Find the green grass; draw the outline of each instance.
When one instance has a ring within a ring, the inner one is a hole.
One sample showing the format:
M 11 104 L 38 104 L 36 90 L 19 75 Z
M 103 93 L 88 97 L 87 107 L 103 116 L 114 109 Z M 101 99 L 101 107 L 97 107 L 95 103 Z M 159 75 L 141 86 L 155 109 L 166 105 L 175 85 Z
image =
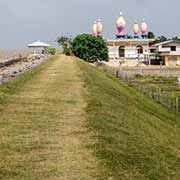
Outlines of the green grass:
M 180 180 L 180 129 L 177 127 L 178 117 L 133 88 L 128 86 L 108 73 L 79 60 L 75 61 L 69 57 L 61 56 L 60 58 L 49 61 L 19 76 L 11 82 L 0 86 L 0 105 L 1 109 L 0 114 L 0 179 L 5 180 L 40 180 L 58 179 L 80 180 L 78 179 L 94 180 L 96 175 L 98 180 Z M 94 151 L 95 159 L 89 152 Z M 98 165 L 96 165 L 96 157 L 98 161 Z M 92 139 L 88 138 L 90 134 Z M 88 129 L 85 128 L 85 123 Z
M 92 180 L 96 174 L 97 170 L 94 158 L 86 147 L 91 142 L 88 138 L 87 131 L 84 125 L 85 121 L 85 109 L 86 103 L 82 95 L 84 91 L 83 85 L 83 81 L 80 77 L 81 73 L 76 63 L 72 58 L 64 56 L 59 56 L 26 73 L 19 76 L 10 82 L 0 87 L 4 97 L 1 102 L 0 121 L 0 180 L 67 180 L 81 179 Z
M 172 95 L 176 96 L 180 96 L 180 87 L 177 83 L 177 79 L 179 78 L 175 77 L 166 77 L 150 76 L 136 76 L 136 77 L 129 79 L 132 81 L 136 82 L 136 84 L 139 84 L 154 88 L 159 88 L 163 91 Z
M 34 78 L 36 78 L 36 76 L 51 64 L 53 60 L 54 60 L 58 57 L 53 57 L 53 58 L 48 61 L 47 61 L 41 65 L 34 68 L 24 73 L 19 75 L 15 78 L 10 81 L 10 82 L 0 85 L 0 112 L 3 107 L 4 109 L 5 104 L 7 104 L 10 97 L 14 94 L 18 93 L 28 82 Z
M 129 87 L 125 84 L 112 76 L 108 73 L 91 66 L 83 62 L 79 61 L 78 63 L 81 69 L 84 73 L 83 76 L 88 92 L 87 100 L 88 104 L 86 111 L 87 112 L 88 126 L 89 130 L 94 132 L 92 137 L 96 142 L 92 147 L 96 155 L 99 160 L 102 174 L 101 180 L 119 180 L 123 179 L 128 180 L 176 180 L 180 179 L 180 129 L 176 127 L 178 117 L 169 112 L 164 108 L 149 98 L 140 93 L 133 88 Z

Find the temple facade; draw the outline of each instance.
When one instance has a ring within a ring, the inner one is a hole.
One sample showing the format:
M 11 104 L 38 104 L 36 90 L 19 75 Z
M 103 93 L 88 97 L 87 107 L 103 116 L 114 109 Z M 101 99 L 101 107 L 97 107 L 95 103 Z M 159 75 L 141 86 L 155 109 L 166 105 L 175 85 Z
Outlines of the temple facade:
M 143 18 L 142 22 L 140 28 L 137 21 L 135 21 L 133 28 L 133 36 L 129 37 L 125 35 L 125 30 L 126 22 L 124 18 L 122 13 L 121 13 L 116 22 L 116 25 L 118 32 L 115 39 L 113 39 L 107 40 L 107 44 L 109 55 L 109 59 L 112 60 L 119 60 L 123 62 L 132 61 L 132 60 L 141 61 L 150 61 L 150 48 L 149 50 L 150 45 L 149 44 L 155 40 L 153 39 L 149 39 L 148 36 L 148 28 L 147 24 Z M 140 31 L 141 29 L 141 33 L 140 35 Z
M 107 40 L 107 44 L 109 57 L 110 60 L 119 60 L 123 61 L 130 60 L 148 60 L 149 56 L 150 56 L 149 43 L 153 41 L 154 40 L 146 39 L 130 39 L 122 38 L 124 39 Z
M 117 19 L 116 23 L 117 31 L 118 31 L 114 39 L 110 39 L 106 41 L 108 49 L 109 58 L 110 62 L 111 60 L 116 61 L 120 61 L 125 62 L 134 60 L 139 62 L 140 61 L 151 61 L 149 60 L 150 52 L 150 47 L 149 43 L 154 41 L 154 39 L 149 39 L 148 36 L 148 28 L 147 24 L 143 18 L 142 22 L 140 28 L 137 21 L 135 21 L 133 28 L 133 36 L 131 37 L 127 37 L 129 36 L 125 35 L 125 30 L 126 22 L 123 16 L 123 13 L 120 13 L 120 15 Z M 103 27 L 100 18 L 97 23 L 96 21 L 93 26 L 93 34 L 96 36 L 102 36 Z

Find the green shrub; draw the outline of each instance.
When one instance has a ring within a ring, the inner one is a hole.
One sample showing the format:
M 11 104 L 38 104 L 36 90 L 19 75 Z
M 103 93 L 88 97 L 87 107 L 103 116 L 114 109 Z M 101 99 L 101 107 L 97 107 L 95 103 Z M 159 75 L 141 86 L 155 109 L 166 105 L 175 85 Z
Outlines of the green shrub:
M 80 58 L 90 62 L 91 61 L 107 61 L 108 59 L 108 50 L 105 42 L 102 37 L 96 37 L 92 35 L 88 34 L 81 34 L 83 35 L 79 35 L 73 40 L 72 45 L 72 51 L 74 55 Z
M 49 48 L 48 51 L 48 53 L 52 54 L 50 55 L 55 55 L 56 53 L 56 49 L 54 48 Z
M 69 49 L 66 45 L 63 50 L 63 54 L 67 55 L 68 56 L 72 55 L 71 54 L 71 52 L 70 47 Z

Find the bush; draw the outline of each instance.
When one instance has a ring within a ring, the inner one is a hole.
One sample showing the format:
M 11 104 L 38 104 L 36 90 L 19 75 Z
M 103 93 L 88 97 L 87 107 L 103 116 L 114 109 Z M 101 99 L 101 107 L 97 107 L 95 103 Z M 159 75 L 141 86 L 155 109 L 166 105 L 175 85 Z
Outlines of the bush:
M 55 55 L 56 53 L 56 49 L 54 48 L 49 48 L 48 51 L 48 53 L 52 54 L 50 55 Z
M 83 35 L 79 35 L 73 40 L 72 45 L 72 51 L 74 54 L 76 56 L 89 62 L 94 61 L 108 61 L 108 50 L 105 41 L 101 38 L 103 37 L 96 37 L 92 35 L 86 34 L 81 34 Z
M 63 54 L 64 54 L 68 56 L 72 55 L 71 54 L 71 51 L 66 45 L 63 50 Z

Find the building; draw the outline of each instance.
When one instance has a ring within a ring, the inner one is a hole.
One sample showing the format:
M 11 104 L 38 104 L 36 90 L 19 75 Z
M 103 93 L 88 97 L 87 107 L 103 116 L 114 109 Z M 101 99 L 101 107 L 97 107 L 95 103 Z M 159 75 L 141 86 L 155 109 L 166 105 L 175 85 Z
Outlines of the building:
M 37 41 L 33 43 L 28 45 L 29 49 L 30 49 L 33 55 L 39 55 L 46 54 L 48 50 L 48 48 L 51 46 L 48 44 L 44 43 L 40 41 Z
M 137 39 L 139 38 L 129 39 L 124 38 L 122 39 L 108 40 L 107 43 L 109 58 L 111 60 L 124 60 L 122 61 L 135 60 L 137 59 L 142 60 L 147 60 L 147 57 L 148 59 L 150 54 L 149 43 L 155 40 L 145 39 Z
M 117 31 L 118 31 L 114 39 L 112 39 L 106 40 L 107 45 L 108 49 L 108 53 L 110 62 L 109 64 L 113 64 L 113 66 L 117 66 L 120 62 L 126 66 L 134 66 L 139 65 L 140 62 L 146 64 L 159 65 L 163 62 L 164 65 L 169 66 L 180 65 L 180 41 L 176 40 L 171 40 L 156 44 L 152 45 L 152 43 L 156 40 L 154 39 L 149 39 L 148 36 L 148 27 L 146 22 L 145 19 L 142 20 L 140 28 L 137 21 L 135 21 L 133 28 L 133 36 L 129 36 L 125 34 L 126 21 L 125 20 L 123 16 L 123 13 L 120 13 L 120 15 L 117 20 L 116 23 Z M 102 36 L 103 28 L 102 22 L 99 18 L 97 22 L 96 20 L 93 26 L 93 35 L 99 37 L 97 36 Z
M 145 61 L 149 63 L 150 63 L 150 48 L 149 50 L 150 45 L 149 44 L 155 40 L 153 39 L 148 39 L 148 27 L 145 21 L 145 19 L 142 20 L 141 27 L 141 35 L 139 35 L 139 31 L 140 29 L 137 21 L 135 21 L 133 28 L 134 33 L 133 37 L 129 37 L 125 34 L 124 29 L 125 31 L 126 22 L 124 18 L 122 13 L 120 13 L 120 17 L 117 19 L 116 24 L 118 32 L 116 35 L 116 38 L 111 40 L 107 40 L 107 44 L 109 57 L 110 61 L 112 60 L 116 61 L 120 61 L 124 63 L 132 62 L 132 61 L 136 62 L 135 64 L 139 63 L 139 61 Z
M 180 65 L 180 41 L 176 40 L 171 40 L 167 41 L 161 43 L 155 44 L 152 46 L 156 47 L 156 53 L 166 66 L 173 66 Z

